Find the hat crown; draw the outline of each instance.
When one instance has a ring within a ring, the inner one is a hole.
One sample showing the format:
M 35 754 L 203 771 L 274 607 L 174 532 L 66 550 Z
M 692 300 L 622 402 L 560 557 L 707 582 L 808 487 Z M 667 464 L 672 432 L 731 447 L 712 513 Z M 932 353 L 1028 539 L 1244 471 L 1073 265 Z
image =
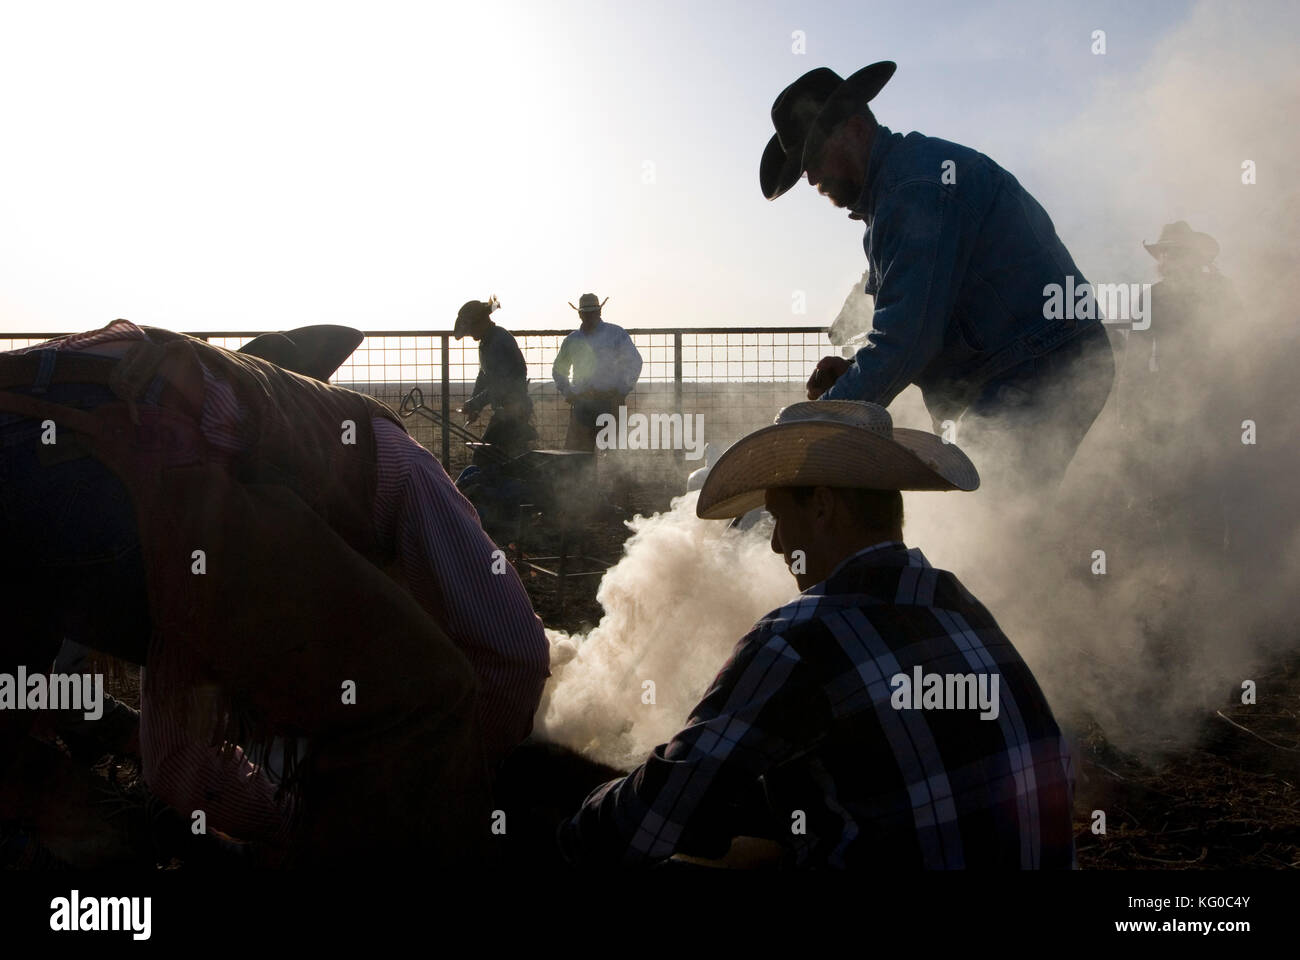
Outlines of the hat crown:
M 1183 252 L 1186 258 L 1205 264 L 1211 263 L 1218 255 L 1220 248 L 1218 242 L 1209 234 L 1193 230 L 1186 221 L 1177 221 L 1163 226 L 1158 240 L 1152 244 L 1143 243 L 1148 252 L 1157 257 L 1164 251 L 1178 250 Z
M 773 103 L 771 117 L 778 140 L 782 148 L 788 151 L 803 141 L 824 105 L 843 82 L 843 78 L 829 68 L 821 67 L 805 73 L 781 92 Z
M 798 181 L 806 166 L 804 154 L 812 131 L 820 129 L 824 133 L 846 118 L 851 111 L 872 100 L 894 73 L 896 65 L 893 61 L 879 61 L 861 69 L 847 78 L 842 78 L 831 69 L 823 67 L 807 72 L 784 89 L 772 104 L 771 117 L 775 131 L 764 150 L 760 163 L 760 184 L 765 198 L 774 199 L 787 191 Z
M 886 438 L 893 438 L 892 418 L 884 407 L 870 402 L 839 400 L 819 400 L 815 401 L 802 401 L 786 407 L 779 412 L 773 423 L 778 424 L 813 421 L 836 423 L 865 430 Z
M 773 424 L 747 435 L 726 451 L 708 473 L 696 505 L 697 516 L 708 519 L 738 516 L 764 503 L 765 491 L 775 488 L 819 486 L 885 490 L 975 490 L 980 482 L 974 463 L 954 445 L 929 432 L 901 427 L 895 430 L 889 412 L 880 405 L 859 401 L 803 401 L 783 408 Z
M 470 300 L 463 304 L 460 308 L 457 315 L 457 320 L 466 319 L 472 319 L 486 312 L 488 307 L 487 302 L 476 300 Z
M 1162 229 L 1159 239 L 1161 242 L 1176 241 L 1184 241 L 1190 239 L 1194 232 L 1186 221 L 1178 221 L 1165 225 Z
M 496 296 L 492 295 L 487 301 L 471 300 L 464 303 L 458 311 L 453 330 L 453 335 L 458 339 L 464 336 L 470 331 L 474 324 L 481 320 L 490 320 L 491 314 L 501 306 Z
M 584 310 L 595 309 L 599 307 L 599 298 L 593 293 L 585 293 L 579 299 L 578 306 L 579 310 Z

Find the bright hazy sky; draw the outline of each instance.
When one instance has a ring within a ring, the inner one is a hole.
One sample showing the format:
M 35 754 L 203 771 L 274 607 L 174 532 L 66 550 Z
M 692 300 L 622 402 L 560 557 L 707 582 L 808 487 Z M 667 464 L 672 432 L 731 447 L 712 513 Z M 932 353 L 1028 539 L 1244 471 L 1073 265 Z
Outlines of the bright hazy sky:
M 864 266 L 860 228 L 803 183 L 774 204 L 762 199 L 756 174 L 774 97 L 799 74 L 824 64 L 845 75 L 874 60 L 895 59 L 900 69 L 873 105 L 883 124 L 951 139 L 985 151 L 1019 176 L 1052 213 L 1068 246 L 1079 213 L 1066 176 L 1035 165 L 1044 138 L 1144 64 L 1154 44 L 1189 15 L 1187 2 L 1052 2 L 544 3 L 238 2 L 41 2 L 0 0 L 0 332 L 89 330 L 117 317 L 175 329 L 281 329 L 323 321 L 372 329 L 446 329 L 463 301 L 496 293 L 504 305 L 496 320 L 515 329 L 568 327 L 576 321 L 566 302 L 589 290 L 610 298 L 605 317 L 624 326 L 830 323 Z M 1107 30 L 1108 56 L 1092 56 L 1090 34 Z M 806 292 L 807 314 L 791 312 L 796 290 Z M 792 53 L 793 31 L 806 34 L 806 54 Z M 1086 274 L 1088 251 L 1074 250 Z

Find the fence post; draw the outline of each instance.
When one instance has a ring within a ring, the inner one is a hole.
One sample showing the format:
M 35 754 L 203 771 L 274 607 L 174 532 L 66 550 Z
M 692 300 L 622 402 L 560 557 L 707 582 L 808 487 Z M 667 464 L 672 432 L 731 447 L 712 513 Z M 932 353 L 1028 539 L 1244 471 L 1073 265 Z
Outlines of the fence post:
M 441 413 L 442 417 L 441 434 L 441 452 L 444 469 L 450 473 L 450 435 L 449 431 L 450 411 L 450 366 L 449 357 L 450 335 L 444 332 L 440 334 L 441 346 Z
M 682 407 L 683 401 L 683 359 L 682 332 L 679 330 L 674 332 L 674 411 L 685 417 Z M 675 459 L 679 465 L 684 462 L 684 450 L 676 450 Z

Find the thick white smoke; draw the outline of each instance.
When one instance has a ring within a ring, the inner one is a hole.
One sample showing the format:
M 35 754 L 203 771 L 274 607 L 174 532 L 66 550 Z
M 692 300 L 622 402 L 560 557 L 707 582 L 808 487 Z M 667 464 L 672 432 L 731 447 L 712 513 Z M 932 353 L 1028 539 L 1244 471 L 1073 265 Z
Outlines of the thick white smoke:
M 1111 740 L 1129 748 L 1176 748 L 1197 734 L 1198 722 L 1260 675 L 1280 648 L 1297 646 L 1295 583 L 1300 576 L 1300 503 L 1295 482 L 1300 421 L 1293 379 L 1299 357 L 1295 305 L 1300 300 L 1295 241 L 1300 204 L 1300 136 L 1293 120 L 1300 109 L 1300 78 L 1291 51 L 1297 16 L 1293 5 L 1204 3 L 1155 47 L 1133 84 L 1103 86 L 1091 107 L 1043 134 L 1035 168 L 1017 172 L 1043 201 L 1084 274 L 1094 283 L 1156 282 L 1156 263 L 1141 246 L 1180 218 L 1219 240 L 1218 265 L 1237 290 L 1243 309 L 1229 312 L 1208 299 L 1152 317 L 1149 332 L 1121 334 L 1113 327 L 1119 378 L 1109 403 L 1079 451 L 1063 490 L 1011 497 L 991 484 L 954 510 L 948 496 L 907 495 L 907 539 L 957 575 L 989 607 L 1035 671 L 1058 715 L 1071 724 L 1095 718 Z M 1120 427 L 1120 391 L 1143 393 L 1144 423 L 1127 432 Z M 914 390 L 894 406 L 895 422 L 928 427 Z M 995 474 L 997 451 L 967 449 L 986 476 Z M 1162 371 L 1149 377 L 1147 362 L 1153 340 Z M 1105 551 L 1106 574 L 1093 573 L 1096 551 Z M 1256 443 L 1241 443 L 1250 422 Z
M 671 511 L 630 521 L 633 532 L 621 560 L 604 575 L 596 596 L 605 614 L 589 634 L 572 636 L 548 629 L 552 647 L 552 676 L 537 715 L 537 736 L 581 751 L 602 762 L 627 769 L 638 764 L 651 749 L 679 729 L 739 640 L 760 617 L 797 595 L 798 587 L 779 555 L 770 550 L 770 520 L 743 531 L 729 528 L 726 522 L 695 517 L 696 491 L 673 500 Z
M 1300 582 L 1299 407 L 1294 382 L 1300 363 L 1295 306 L 1300 300 L 1295 238 L 1300 217 L 1300 73 L 1294 66 L 1295 12 L 1288 4 L 1203 4 L 1151 50 L 1147 65 L 1131 85 L 1106 84 L 1088 109 L 1043 132 L 1034 169 L 1013 170 L 1045 205 L 1084 274 L 1094 283 L 1152 282 L 1159 278 L 1141 242 L 1155 240 L 1163 224 L 1184 218 L 1222 245 L 1218 263 L 1245 304 L 1238 316 L 1192 311 L 1152 319 L 1156 344 L 1178 344 L 1186 360 L 1179 377 L 1161 377 L 1151 405 L 1161 425 L 1153 443 L 1137 444 L 1119 428 L 1114 395 L 1079 451 L 1062 491 L 1013 495 L 993 481 L 974 494 L 906 494 L 905 539 L 939 567 L 953 571 L 992 612 L 1036 674 L 1059 718 L 1070 727 L 1098 719 L 1110 740 L 1128 748 L 1177 747 L 1196 734 L 1196 721 L 1251 680 L 1279 648 L 1296 646 L 1296 582 Z M 796 584 L 760 533 L 738 536 L 722 524 L 694 518 L 694 496 L 677 500 L 671 513 L 639 520 L 625 559 L 606 576 L 599 593 L 606 617 L 586 638 L 552 635 L 554 672 L 538 721 L 542 734 L 617 765 L 632 765 L 677 728 L 737 641 L 759 616 L 796 594 Z M 908 389 L 890 408 L 897 425 L 932 428 L 916 389 Z M 1189 496 L 1146 506 L 1154 482 L 1167 494 L 1185 476 Z M 988 478 L 996 475 L 996 451 L 969 449 Z M 1217 525 L 1230 532 L 1226 549 L 1194 529 Z M 656 705 L 641 703 L 645 680 L 656 682 Z M 1239 443 L 1247 419 L 1256 425 L 1257 443 Z M 841 317 L 858 319 L 864 305 L 848 302 Z M 1096 550 L 1107 555 L 1106 574 L 1094 574 Z M 907 118 L 880 117 L 898 130 Z M 1256 182 L 1242 182 L 1249 160 Z

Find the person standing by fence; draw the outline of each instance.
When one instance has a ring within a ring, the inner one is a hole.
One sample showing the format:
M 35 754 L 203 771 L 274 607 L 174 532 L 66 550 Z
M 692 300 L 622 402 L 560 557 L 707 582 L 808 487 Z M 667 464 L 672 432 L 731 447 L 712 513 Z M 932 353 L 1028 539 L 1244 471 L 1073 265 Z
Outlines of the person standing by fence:
M 479 371 L 471 398 L 461 407 L 469 425 L 474 424 L 484 408 L 490 404 L 493 409 L 492 417 L 482 439 L 512 457 L 527 451 L 539 435 L 532 422 L 533 406 L 528 393 L 527 366 L 514 336 L 491 320 L 491 313 L 501 306 L 494 295 L 487 301 L 468 300 L 459 310 L 452 335 L 458 340 L 469 334 L 478 344 Z M 480 466 L 480 454 L 476 453 L 474 462 Z
M 643 361 L 630 336 L 622 327 L 601 320 L 603 303 L 592 293 L 584 293 L 575 308 L 579 314 L 581 327 L 566 337 L 553 364 L 552 373 L 559 392 L 571 406 L 570 419 L 565 444 L 566 449 L 595 451 L 598 417 L 603 413 L 614 415 L 638 379 Z

